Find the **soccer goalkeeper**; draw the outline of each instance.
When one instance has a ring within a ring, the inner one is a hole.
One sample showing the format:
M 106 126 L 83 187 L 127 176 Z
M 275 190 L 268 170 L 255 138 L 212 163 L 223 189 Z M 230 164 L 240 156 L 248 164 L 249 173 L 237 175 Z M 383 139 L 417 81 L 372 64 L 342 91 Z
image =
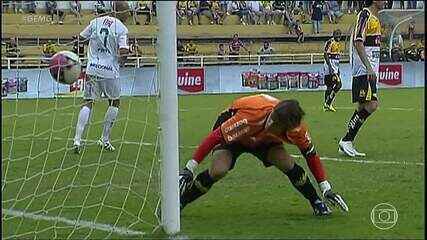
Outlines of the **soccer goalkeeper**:
M 304 113 L 297 100 L 285 100 L 281 101 L 268 95 L 262 94 L 240 98 L 234 101 L 230 108 L 220 114 L 211 132 L 201 143 L 193 154 L 193 159 L 189 160 L 185 167 L 180 174 L 180 199 L 181 209 L 204 194 L 218 181 L 225 176 L 227 172 L 233 168 L 238 157 L 245 152 L 253 154 L 267 167 L 274 166 L 287 175 L 293 186 L 310 202 L 315 215 L 328 215 L 332 212 L 327 205 L 322 201 L 306 174 L 303 168 L 296 163 L 283 146 L 284 142 L 297 145 L 306 160 L 309 167 L 317 181 L 324 197 L 334 205 L 338 205 L 343 211 L 348 211 L 347 205 L 341 196 L 333 192 L 330 184 L 327 180 L 326 174 L 319 157 L 312 142 L 305 124 L 302 120 Z M 193 182 L 193 177 L 195 169 L 212 150 L 214 159 L 210 168 L 198 174 Z

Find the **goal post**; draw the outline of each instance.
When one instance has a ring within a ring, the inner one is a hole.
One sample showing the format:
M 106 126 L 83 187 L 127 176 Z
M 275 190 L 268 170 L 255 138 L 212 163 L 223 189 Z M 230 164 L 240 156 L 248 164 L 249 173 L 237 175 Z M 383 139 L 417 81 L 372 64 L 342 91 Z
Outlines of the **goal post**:
M 178 184 L 179 158 L 178 145 L 178 102 L 176 76 L 177 76 L 177 68 L 176 31 L 176 1 L 158 1 L 158 47 L 158 58 L 159 70 L 158 74 L 159 78 L 160 94 L 160 107 L 159 111 L 161 135 L 161 225 L 167 234 L 174 234 L 180 231 L 179 187 Z

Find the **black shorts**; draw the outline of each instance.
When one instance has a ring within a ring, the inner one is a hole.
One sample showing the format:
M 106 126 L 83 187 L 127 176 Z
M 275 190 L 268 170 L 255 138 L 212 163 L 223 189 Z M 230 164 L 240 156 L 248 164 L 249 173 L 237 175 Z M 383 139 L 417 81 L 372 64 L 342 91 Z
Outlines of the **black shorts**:
M 268 155 L 269 150 L 274 147 L 280 146 L 284 145 L 281 143 L 277 143 L 263 144 L 253 148 L 250 148 L 242 145 L 238 143 L 231 143 L 229 144 L 223 144 L 219 145 L 214 148 L 213 152 L 219 150 L 227 150 L 231 152 L 232 156 L 232 163 L 230 167 L 230 170 L 234 168 L 236 162 L 238 157 L 243 153 L 249 153 L 253 155 L 259 159 L 263 164 L 266 168 L 272 166 L 272 163 L 268 161 L 267 157 Z
M 253 148 L 251 148 L 244 146 L 239 143 L 230 143 L 228 144 L 221 144 L 217 146 L 213 149 L 213 152 L 217 150 L 227 150 L 231 152 L 232 156 L 232 162 L 230 170 L 234 168 L 236 162 L 238 157 L 243 153 L 250 153 L 255 156 L 262 161 L 265 167 L 268 167 L 272 165 L 267 158 L 269 150 L 273 147 L 279 146 L 283 144 L 279 143 L 275 143 L 263 144 Z M 221 126 L 221 124 L 231 118 L 236 112 L 231 109 L 222 112 L 218 117 L 213 127 L 213 130 Z
M 329 74 L 324 76 L 324 82 L 328 89 L 329 88 L 333 88 L 338 82 L 342 82 L 341 81 L 339 74 Z
M 371 101 L 376 101 L 378 100 L 377 95 L 377 85 L 376 80 L 374 81 L 368 81 L 367 76 L 368 75 L 360 75 L 362 76 L 353 77 L 352 84 L 352 102 L 354 103 L 358 102 L 359 103 L 363 103 Z

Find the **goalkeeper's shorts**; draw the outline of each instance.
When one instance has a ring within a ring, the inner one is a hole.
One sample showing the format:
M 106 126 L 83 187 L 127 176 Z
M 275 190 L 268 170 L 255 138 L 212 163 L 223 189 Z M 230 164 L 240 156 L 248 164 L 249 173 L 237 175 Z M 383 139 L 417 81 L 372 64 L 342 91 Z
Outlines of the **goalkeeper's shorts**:
M 265 167 L 269 167 L 273 165 L 272 164 L 267 158 L 269 150 L 274 147 L 280 146 L 284 147 L 282 143 L 275 142 L 263 144 L 259 145 L 255 147 L 248 147 L 243 145 L 238 142 L 227 144 L 222 144 L 215 147 L 213 151 L 214 152 L 220 150 L 229 150 L 232 155 L 232 163 L 230 169 L 230 170 L 234 168 L 236 162 L 238 157 L 243 153 L 249 153 L 253 155 L 259 159 L 263 164 Z

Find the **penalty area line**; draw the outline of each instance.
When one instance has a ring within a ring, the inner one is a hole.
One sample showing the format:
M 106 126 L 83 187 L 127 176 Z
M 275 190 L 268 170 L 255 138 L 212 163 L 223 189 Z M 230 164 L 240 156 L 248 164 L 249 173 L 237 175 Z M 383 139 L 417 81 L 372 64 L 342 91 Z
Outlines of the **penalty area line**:
M 345 159 L 329 157 L 320 157 L 321 160 L 325 161 L 344 162 L 354 163 L 369 164 L 379 164 L 398 165 L 411 165 L 424 166 L 424 163 L 420 162 L 409 162 L 385 161 L 375 161 L 371 160 L 355 159 Z M 299 158 L 304 158 L 302 157 L 304 156 L 300 155 L 291 154 L 292 157 Z
M 2 209 L 3 214 L 17 217 L 21 217 L 35 220 L 39 220 L 56 222 L 60 222 L 69 225 L 77 226 L 87 228 L 103 231 L 116 233 L 121 235 L 134 236 L 144 235 L 146 232 L 137 231 L 129 229 L 122 227 L 118 227 L 107 224 L 98 223 L 82 220 L 74 220 L 56 216 L 56 217 L 31 213 L 29 213 L 22 211 L 10 209 Z

